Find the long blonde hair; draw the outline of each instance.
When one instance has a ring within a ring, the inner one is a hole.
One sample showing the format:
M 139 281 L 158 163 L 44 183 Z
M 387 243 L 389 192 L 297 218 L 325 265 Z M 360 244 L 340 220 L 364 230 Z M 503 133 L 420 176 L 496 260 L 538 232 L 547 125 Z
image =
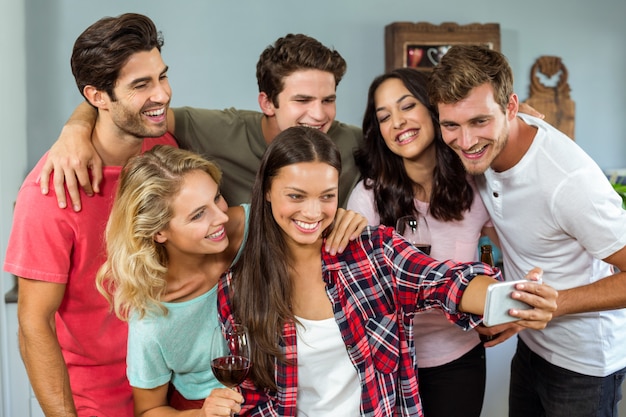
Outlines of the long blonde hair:
M 122 170 L 114 204 L 106 228 L 106 240 L 107 260 L 97 272 L 96 285 L 101 294 L 108 300 L 117 316 L 123 320 L 128 320 L 131 311 L 138 313 L 141 319 L 149 310 L 166 314 L 167 310 L 160 301 L 165 292 L 167 283 L 165 277 L 168 265 L 168 257 L 165 247 L 154 240 L 155 235 L 166 228 L 173 215 L 171 204 L 173 199 L 179 191 L 185 175 L 191 171 L 198 170 L 205 172 L 219 185 L 221 178 L 221 172 L 217 166 L 194 153 L 169 146 L 156 146 L 151 150 L 130 160 Z

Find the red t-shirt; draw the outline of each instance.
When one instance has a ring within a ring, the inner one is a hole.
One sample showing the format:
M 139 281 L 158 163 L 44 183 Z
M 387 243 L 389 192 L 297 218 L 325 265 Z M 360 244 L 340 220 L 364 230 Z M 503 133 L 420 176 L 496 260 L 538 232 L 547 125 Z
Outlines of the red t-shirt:
M 81 193 L 82 210 L 77 213 L 68 208 L 63 210 L 58 208 L 56 195 L 52 192 L 47 196 L 42 195 L 37 181 L 47 154 L 39 162 L 26 178 L 18 194 L 15 209 L 12 229 L 6 253 L 4 269 L 8 272 L 20 277 L 66 285 L 64 297 L 55 317 L 57 335 L 68 370 L 73 397 L 79 416 L 120 417 L 133 416 L 132 392 L 126 377 L 127 325 L 112 314 L 106 300 L 97 290 L 95 284 L 96 273 L 105 260 L 104 234 L 122 167 L 118 166 L 104 166 L 100 194 L 89 197 Z M 173 137 L 168 134 L 159 138 L 144 139 L 142 152 L 158 144 L 177 146 Z

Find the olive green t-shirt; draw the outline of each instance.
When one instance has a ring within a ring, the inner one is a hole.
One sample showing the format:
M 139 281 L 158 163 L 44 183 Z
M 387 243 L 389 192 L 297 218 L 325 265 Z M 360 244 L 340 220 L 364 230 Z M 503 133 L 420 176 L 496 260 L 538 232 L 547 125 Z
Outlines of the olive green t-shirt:
M 241 110 L 232 108 L 221 110 L 214 110 L 183 107 L 173 109 L 175 116 L 175 135 L 180 147 L 200 153 L 206 158 L 215 162 L 223 171 L 221 190 L 228 204 L 232 206 L 250 202 L 252 188 L 262 156 L 267 146 L 264 139 L 261 127 L 262 113 L 257 111 Z M 347 199 L 359 176 L 359 172 L 354 161 L 353 152 L 363 141 L 361 128 L 334 121 L 328 133 L 340 150 L 342 161 L 342 172 L 339 183 L 339 207 L 346 207 Z

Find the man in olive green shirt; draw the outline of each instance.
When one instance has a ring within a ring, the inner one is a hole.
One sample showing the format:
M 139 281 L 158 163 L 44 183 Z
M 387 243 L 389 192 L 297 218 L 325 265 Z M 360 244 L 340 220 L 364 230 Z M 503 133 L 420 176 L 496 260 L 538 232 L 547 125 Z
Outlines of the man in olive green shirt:
M 340 179 L 339 204 L 344 208 L 350 193 L 360 174 L 354 163 L 353 152 L 363 140 L 360 128 L 335 121 L 336 111 L 336 88 L 346 71 L 346 63 L 339 53 L 326 47 L 310 36 L 288 34 L 264 50 L 257 63 L 258 101 L 262 112 L 235 109 L 213 110 L 180 107 L 168 113 L 168 130 L 175 135 L 180 146 L 195 151 L 216 162 L 223 170 L 222 192 L 230 206 L 250 201 L 250 194 L 261 157 L 267 146 L 280 131 L 292 126 L 301 125 L 323 130 L 334 140 L 341 152 L 343 169 Z M 57 143 L 52 147 L 41 177 L 42 192 L 47 193 L 50 172 L 55 171 L 54 187 L 61 191 L 65 178 L 74 210 L 81 210 L 77 181 L 88 194 L 99 191 L 100 171 L 101 164 L 95 152 L 91 152 L 88 138 L 91 134 L 91 127 L 95 121 L 95 113 L 90 106 L 80 105 L 66 125 Z M 65 192 L 57 192 L 60 207 L 66 207 Z M 68 161 L 81 161 L 72 166 Z
M 250 195 L 261 158 L 268 144 L 274 138 L 265 136 L 262 127 L 265 121 L 276 120 L 259 112 L 233 109 L 213 110 L 184 107 L 174 109 L 175 123 L 174 134 L 180 146 L 198 152 L 217 163 L 224 172 L 221 186 L 221 190 L 230 206 L 250 201 Z M 350 192 L 356 183 L 359 173 L 353 158 L 353 151 L 362 139 L 359 128 L 331 120 L 323 128 L 339 147 L 342 158 L 342 172 L 339 183 L 339 204 L 344 208 Z

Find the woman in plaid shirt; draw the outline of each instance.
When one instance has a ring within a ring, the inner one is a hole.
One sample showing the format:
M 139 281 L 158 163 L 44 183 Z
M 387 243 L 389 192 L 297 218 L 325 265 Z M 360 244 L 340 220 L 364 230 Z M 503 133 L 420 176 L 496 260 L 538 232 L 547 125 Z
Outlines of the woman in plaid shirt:
M 476 326 L 481 320 L 486 289 L 501 273 L 481 263 L 458 264 L 436 261 L 422 253 L 388 227 L 368 228 L 339 255 L 332 255 L 321 250 L 325 234 L 331 226 L 337 207 L 338 180 L 341 169 L 339 152 L 326 134 L 310 128 L 294 127 L 281 132 L 269 146 L 262 160 L 253 191 L 249 237 L 241 259 L 220 282 L 218 301 L 221 319 L 228 326 L 236 321 L 248 327 L 250 337 L 253 365 L 249 378 L 241 387 L 243 396 L 242 415 L 267 416 L 422 416 L 420 400 L 411 319 L 416 312 L 432 308 L 441 309 L 449 320 L 466 329 Z M 517 291 L 519 298 L 536 308 L 514 312 L 523 326 L 543 329 L 556 307 L 556 290 L 536 283 L 525 283 Z

